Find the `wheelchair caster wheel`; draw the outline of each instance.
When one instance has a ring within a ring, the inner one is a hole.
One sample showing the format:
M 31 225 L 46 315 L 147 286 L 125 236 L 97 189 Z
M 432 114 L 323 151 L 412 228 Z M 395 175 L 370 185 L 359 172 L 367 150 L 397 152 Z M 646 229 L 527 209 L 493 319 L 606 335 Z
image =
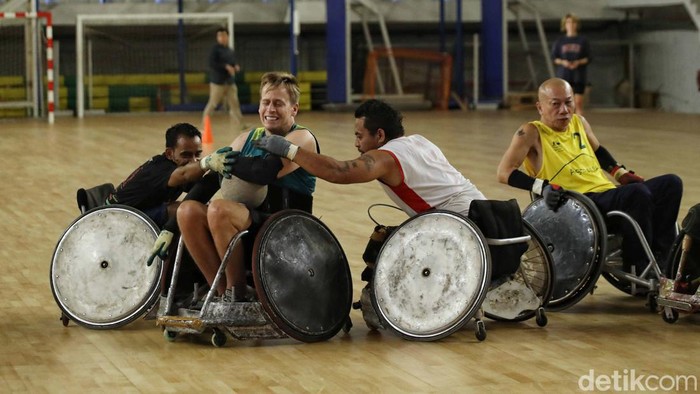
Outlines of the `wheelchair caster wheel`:
M 487 335 L 484 322 L 480 320 L 479 319 L 476 323 L 476 333 L 475 333 L 477 340 L 481 341 L 485 340 Z
M 214 330 L 211 337 L 211 342 L 213 346 L 218 347 L 222 347 L 226 344 L 227 338 L 224 332 L 223 332 L 219 329 L 214 329 Z
M 177 332 L 171 331 L 166 329 L 164 330 L 163 331 L 163 336 L 166 341 L 171 342 L 175 340 L 177 336 Z
M 68 326 L 70 319 L 64 314 L 62 314 L 60 318 L 61 321 L 63 326 L 66 327 Z
M 548 321 L 544 308 L 541 307 L 537 309 L 536 316 L 536 322 L 539 327 L 544 327 L 547 325 Z
M 675 323 L 678 319 L 679 318 L 679 314 L 677 310 L 667 307 L 666 306 L 662 312 L 662 317 L 664 321 L 670 324 L 671 324 Z

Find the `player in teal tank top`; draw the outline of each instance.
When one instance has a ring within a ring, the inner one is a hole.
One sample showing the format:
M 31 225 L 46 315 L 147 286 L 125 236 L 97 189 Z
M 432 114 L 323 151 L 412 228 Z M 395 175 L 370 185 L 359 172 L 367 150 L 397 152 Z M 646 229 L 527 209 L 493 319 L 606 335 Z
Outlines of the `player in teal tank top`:
M 206 204 L 219 188 L 218 176 L 208 176 L 191 191 L 178 209 L 175 231 L 179 228 L 186 247 L 211 287 L 230 240 L 238 233 L 249 230 L 243 239 L 243 253 L 234 253 L 226 267 L 226 280 L 218 282 L 216 291 L 224 300 L 250 301 L 256 292 L 246 283 L 246 266 L 250 266 L 253 241 L 264 220 L 272 214 L 284 209 L 299 209 L 310 213 L 312 209 L 312 194 L 315 188 L 315 178 L 291 161 L 268 154 L 254 147 L 252 143 L 254 137 L 259 137 L 264 134 L 279 135 L 308 150 L 319 151 L 316 139 L 309 130 L 296 124 L 295 120 L 299 107 L 300 90 L 295 76 L 285 73 L 268 73 L 262 76 L 260 90 L 259 117 L 263 126 L 242 134 L 233 141 L 231 147 L 236 153 L 231 163 L 227 163 L 226 170 L 242 180 L 260 185 L 268 185 L 267 198 L 257 209 L 248 209 L 244 204 L 224 199 L 216 199 Z

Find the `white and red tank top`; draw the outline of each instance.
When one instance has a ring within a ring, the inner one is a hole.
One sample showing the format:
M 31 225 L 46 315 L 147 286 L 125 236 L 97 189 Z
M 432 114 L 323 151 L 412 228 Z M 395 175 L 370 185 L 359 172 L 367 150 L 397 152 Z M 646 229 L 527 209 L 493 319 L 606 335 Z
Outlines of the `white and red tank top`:
M 414 215 L 432 208 L 447 209 L 466 215 L 471 200 L 478 199 L 485 199 L 484 195 L 467 179 L 456 169 L 452 166 L 439 148 L 423 136 L 414 134 L 390 140 L 379 149 L 392 155 L 402 174 L 402 181 L 398 186 L 394 187 L 381 183 L 388 197 L 410 216 Z M 450 209 L 451 205 L 460 208 Z

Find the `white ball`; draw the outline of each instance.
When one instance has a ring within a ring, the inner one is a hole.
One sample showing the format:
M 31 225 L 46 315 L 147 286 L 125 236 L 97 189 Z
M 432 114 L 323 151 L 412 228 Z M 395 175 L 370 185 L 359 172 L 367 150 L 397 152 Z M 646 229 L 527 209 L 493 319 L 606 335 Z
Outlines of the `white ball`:
M 250 209 L 257 208 L 264 200 L 267 194 L 267 185 L 260 185 L 242 180 L 236 176 L 232 176 L 231 179 L 223 178 L 221 184 L 221 196 L 225 199 L 242 203 L 246 205 Z

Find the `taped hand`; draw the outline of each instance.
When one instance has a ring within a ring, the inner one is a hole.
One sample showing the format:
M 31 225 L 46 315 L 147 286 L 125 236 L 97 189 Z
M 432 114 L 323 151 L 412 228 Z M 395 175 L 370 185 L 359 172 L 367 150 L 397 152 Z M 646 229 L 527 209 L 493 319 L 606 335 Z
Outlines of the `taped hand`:
M 565 189 L 558 185 L 550 183 L 543 187 L 542 191 L 542 195 L 545 201 L 546 206 L 550 209 L 556 212 L 556 211 L 562 204 L 565 192 Z
M 296 154 L 298 147 L 283 137 L 278 135 L 264 135 L 254 143 L 256 147 L 263 149 L 277 156 L 284 157 L 290 160 L 293 160 Z
M 239 151 L 235 151 L 230 147 L 227 146 L 219 149 L 215 152 L 203 158 L 200 162 L 200 167 L 204 170 L 212 170 L 222 175 L 227 178 L 231 178 L 231 169 L 237 158 L 240 153 Z
M 150 256 L 147 262 L 147 266 L 151 266 L 153 262 L 156 257 L 163 259 L 167 256 L 167 252 L 169 248 L 173 238 L 174 234 L 167 230 L 162 230 L 154 243 L 152 250 L 151 248 Z

